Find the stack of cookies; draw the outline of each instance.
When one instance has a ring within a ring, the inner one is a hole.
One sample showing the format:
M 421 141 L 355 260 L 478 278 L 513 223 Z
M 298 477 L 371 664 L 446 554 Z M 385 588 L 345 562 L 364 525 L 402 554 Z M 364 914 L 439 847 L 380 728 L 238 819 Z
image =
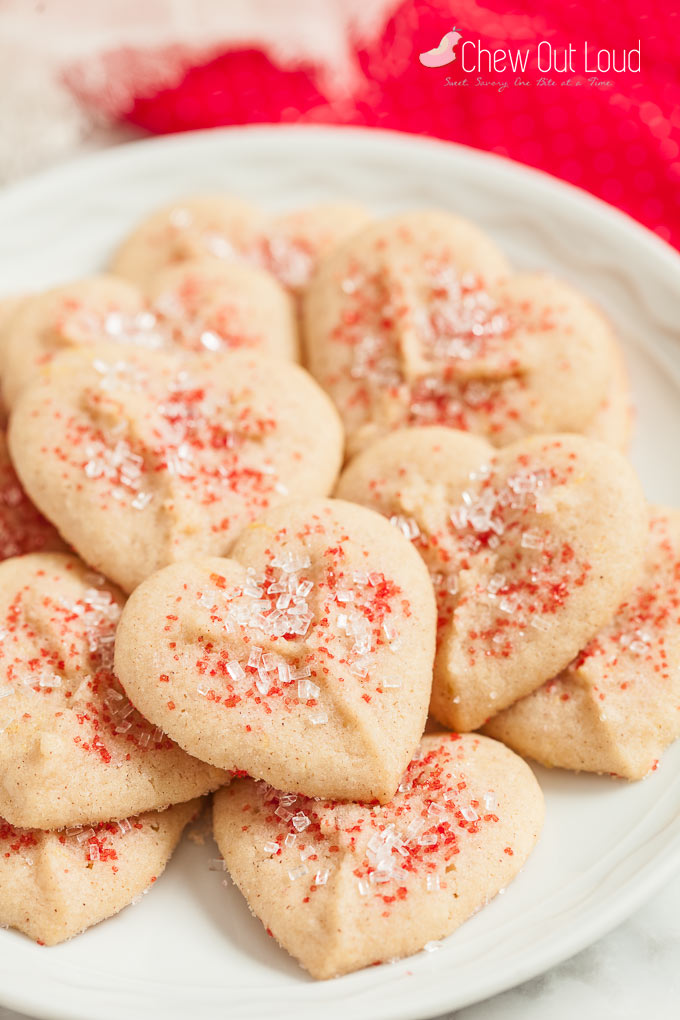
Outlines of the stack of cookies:
M 0 378 L 8 425 L 0 449 L 0 921 L 48 945 L 64 940 L 132 902 L 155 882 L 205 794 L 213 793 L 213 829 L 226 867 L 266 929 L 315 977 L 326 978 L 430 948 L 503 889 L 524 866 L 541 832 L 544 798 L 525 756 L 546 765 L 640 779 L 657 767 L 663 751 L 680 733 L 680 514 L 647 504 L 625 452 L 632 423 L 623 359 L 606 319 L 570 286 L 541 274 L 514 274 L 493 242 L 472 224 L 439 210 L 375 219 L 352 203 L 329 204 L 274 217 L 232 198 L 190 198 L 154 213 L 123 243 L 108 273 L 7 302 L 1 308 Z

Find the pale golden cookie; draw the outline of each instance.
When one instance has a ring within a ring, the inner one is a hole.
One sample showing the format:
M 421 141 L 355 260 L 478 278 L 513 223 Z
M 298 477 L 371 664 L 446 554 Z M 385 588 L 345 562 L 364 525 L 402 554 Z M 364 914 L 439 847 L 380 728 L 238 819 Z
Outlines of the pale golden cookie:
M 269 933 L 317 979 L 331 978 L 373 964 L 409 955 L 446 936 L 506 887 L 522 868 L 535 845 L 543 823 L 544 806 L 541 791 L 528 765 L 501 745 L 477 735 L 436 734 L 424 737 L 417 758 L 410 764 L 392 801 L 382 807 L 314 800 L 283 793 L 251 779 L 237 781 L 214 797 L 214 835 L 234 880 Z
M 445 425 L 480 434 L 499 447 L 529 434 L 581 430 L 595 415 L 610 390 L 612 335 L 609 325 L 593 306 L 566 284 L 540 274 L 511 274 L 507 263 L 492 241 L 471 223 L 442 211 L 422 211 L 397 215 L 367 227 L 323 259 L 305 296 L 303 320 L 307 362 L 312 373 L 334 399 L 345 424 L 350 452 L 355 452 L 393 429 L 404 426 Z
M 361 503 L 385 514 L 414 544 L 428 564 L 439 600 L 439 632 L 431 711 L 444 725 L 468 731 L 555 675 L 606 622 L 640 578 L 648 517 L 642 493 L 632 468 L 620 453 L 605 444 L 576 435 L 536 436 L 497 451 L 480 438 L 441 427 L 398 430 L 373 445 L 348 465 L 337 487 L 337 496 Z
M 244 263 L 225 263 L 204 259 L 187 262 L 159 273 L 144 293 L 116 276 L 101 276 L 82 279 L 24 299 L 5 326 L 2 359 L 2 384 L 4 401 L 11 409 L 21 391 L 37 379 L 54 357 L 64 350 L 106 343 L 152 351 L 187 350 L 197 352 L 223 352 L 242 349 L 294 360 L 298 357 L 297 327 L 290 298 L 268 273 Z
M 300 295 L 309 283 L 319 262 L 342 242 L 370 222 L 371 218 L 364 206 L 349 202 L 326 202 L 271 217 L 266 221 L 254 240 L 243 252 L 245 257 L 269 271 L 294 294 Z
M 200 801 L 195 800 L 158 812 L 151 812 L 113 822 L 103 822 L 56 831 L 15 828 L 0 818 L 0 925 L 17 929 L 43 945 L 51 946 L 70 938 L 133 903 L 157 881 L 181 837 L 183 829 L 199 807 Z
M 680 511 L 652 508 L 643 580 L 608 623 L 561 674 L 489 721 L 487 731 L 522 754 L 530 756 L 546 765 L 578 770 L 612 773 L 636 781 L 655 769 L 665 748 L 680 736 Z
M 162 565 L 196 555 L 225 553 L 244 526 L 267 509 L 293 499 L 324 494 L 332 488 L 342 457 L 342 430 L 332 403 L 308 375 L 295 365 L 245 353 L 184 355 L 127 349 L 123 352 L 109 347 L 67 352 L 54 359 L 45 380 L 26 389 L 13 411 L 8 440 L 16 470 L 31 498 L 83 558 L 128 591 Z
M 189 196 L 154 212 L 129 235 L 115 256 L 111 267 L 113 272 L 145 285 L 165 266 L 198 257 L 209 257 L 224 261 L 244 259 L 267 270 L 295 295 L 309 282 L 319 259 L 371 219 L 365 207 L 351 202 L 326 202 L 277 215 L 267 215 L 262 211 L 221 195 Z
M 435 634 L 435 608 L 432 587 L 423 563 L 407 541 L 377 514 L 340 501 L 315 500 L 290 504 L 267 513 L 243 532 L 228 559 L 207 559 L 178 563 L 152 576 L 133 593 L 122 616 L 116 645 L 115 672 L 136 706 L 194 755 L 221 767 L 241 771 L 306 795 L 384 801 L 391 797 L 423 731 L 431 689 Z
M 33 552 L 64 552 L 67 548 L 54 527 L 40 513 L 30 501 L 22 488 L 9 457 L 5 434 L 0 428 L 0 560 Z
M 119 592 L 74 557 L 48 553 L 12 558 L 0 564 L 0 813 L 13 826 L 47 829 L 112 819 L 185 801 L 222 785 L 230 777 L 182 752 L 159 728 L 147 722 L 129 702 L 113 673 L 113 643 L 123 600 Z
M 263 214 L 258 208 L 246 202 L 219 194 L 184 197 L 156 210 L 143 220 L 123 242 L 112 260 L 110 271 L 146 287 L 160 270 L 193 258 L 211 256 L 224 259 L 233 258 L 236 252 L 254 242 Z

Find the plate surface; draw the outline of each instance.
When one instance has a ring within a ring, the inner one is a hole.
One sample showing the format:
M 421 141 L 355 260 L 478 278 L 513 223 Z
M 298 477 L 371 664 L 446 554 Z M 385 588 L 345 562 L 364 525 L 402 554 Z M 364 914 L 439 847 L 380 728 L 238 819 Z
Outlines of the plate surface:
M 538 848 L 524 871 L 508 890 L 445 942 L 440 950 L 324 983 L 313 983 L 267 936 L 233 885 L 223 888 L 224 875 L 207 869 L 216 847 L 184 842 L 151 896 L 70 943 L 47 950 L 12 932 L 0 932 L 0 1002 L 35 1016 L 82 1020 L 130 1017 L 260 1020 L 265 1017 L 336 1020 L 420 1020 L 471 1003 L 532 977 L 593 941 L 645 901 L 680 867 L 680 741 L 665 757 L 659 772 L 640 784 L 535 769 L 548 801 L 546 823 Z M 248 128 L 176 136 L 110 150 L 36 178 L 0 194 L 0 291 L 9 293 L 51 284 L 101 268 L 117 242 L 142 214 L 164 201 L 201 189 L 228 190 L 273 207 L 294 206 L 333 196 L 357 198 L 381 212 L 430 203 L 473 217 L 492 233 L 519 267 L 552 269 L 587 291 L 613 319 L 624 343 L 639 413 L 633 455 L 649 498 L 680 505 L 677 438 L 680 433 L 680 256 L 619 212 L 539 172 L 473 150 L 402 135 L 348 129 Z

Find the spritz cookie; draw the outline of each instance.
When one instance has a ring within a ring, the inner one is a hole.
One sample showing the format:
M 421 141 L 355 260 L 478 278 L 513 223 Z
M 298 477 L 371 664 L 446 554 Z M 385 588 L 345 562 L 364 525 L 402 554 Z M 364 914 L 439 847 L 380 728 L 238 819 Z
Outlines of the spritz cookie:
M 113 822 L 102 822 L 55 831 L 14 827 L 0 818 L 0 926 L 18 929 L 42 945 L 51 946 L 70 938 L 133 903 L 157 881 L 180 839 L 184 828 L 199 808 L 200 801 L 195 800 L 158 812 L 151 812 Z
M 126 697 L 113 672 L 113 644 L 123 601 L 119 592 L 72 556 L 45 553 L 13 558 L 0 564 L 0 816 L 14 826 L 47 829 L 113 819 L 185 801 L 223 785 L 230 777 L 182 752 L 160 729 L 143 718 Z
M 111 272 L 146 287 L 159 271 L 190 259 L 208 257 L 223 259 L 233 258 L 235 252 L 253 243 L 263 215 L 257 207 L 245 201 L 218 194 L 192 196 L 179 199 L 154 211 L 142 220 L 120 246 L 111 263 Z
M 244 531 L 227 559 L 212 558 L 174 564 L 148 578 L 132 595 L 121 618 L 115 653 L 115 672 L 135 705 L 190 753 L 221 768 L 243 772 L 310 796 L 386 801 L 394 792 L 423 732 L 431 689 L 436 617 L 432 586 L 423 562 L 407 540 L 377 514 L 346 502 L 316 499 L 271 510 Z
M 364 228 L 322 261 L 305 296 L 303 320 L 307 362 L 312 373 L 334 399 L 345 424 L 350 451 L 356 451 L 388 432 L 402 426 L 443 425 L 481 434 L 498 447 L 533 433 L 580 431 L 591 421 L 608 393 L 611 370 L 612 333 L 605 319 L 571 287 L 541 274 L 512 274 L 496 245 L 471 223 L 442 211 L 422 211 L 397 215 Z
M 391 803 L 373 806 L 312 799 L 278 791 L 264 783 L 242 778 L 214 797 L 214 835 L 233 879 L 268 932 L 316 978 L 325 979 L 432 948 L 508 885 L 524 865 L 540 835 L 544 810 L 542 793 L 528 765 L 501 745 L 482 736 L 439 734 L 425 736 Z
M 80 280 L 25 298 L 6 323 L 0 362 L 4 403 L 11 409 L 21 391 L 31 384 L 58 353 L 73 348 L 107 343 L 153 351 L 187 350 L 197 352 L 256 351 L 292 360 L 298 357 L 297 329 L 290 298 L 269 274 L 244 263 L 222 263 L 206 260 L 188 262 L 160 273 L 144 292 L 116 276 L 103 275 Z
M 268 270 L 294 295 L 301 295 L 309 283 L 320 261 L 346 239 L 365 226 L 372 218 L 363 206 L 350 202 L 328 201 L 268 218 L 243 253 L 248 260 Z
M 647 527 L 646 505 L 633 469 L 620 453 L 602 443 L 575 435 L 531 437 L 498 451 L 479 437 L 440 427 L 402 429 L 378 441 L 348 465 L 339 482 L 337 495 L 381 511 L 410 539 L 428 564 L 438 597 L 439 617 L 438 643 L 431 711 L 440 722 L 459 730 L 474 730 L 491 716 L 532 691 L 563 668 L 611 617 L 640 578 Z
M 189 355 L 128 349 L 124 352 L 110 346 L 67 352 L 54 359 L 44 380 L 26 389 L 13 411 L 9 436 L 10 447 L 18 475 L 31 498 L 86 561 L 129 592 L 155 569 L 195 554 L 224 554 L 243 527 L 269 508 L 290 500 L 326 493 L 332 488 L 341 462 L 343 437 L 340 422 L 331 402 L 308 374 L 294 364 L 241 353 Z
M 371 217 L 364 207 L 352 202 L 327 202 L 276 215 L 270 215 L 222 195 L 186 197 L 154 212 L 140 224 L 123 243 L 112 262 L 113 272 L 145 286 L 162 267 L 197 257 L 209 257 L 223 261 L 244 259 L 267 270 L 294 294 L 300 293 L 311 277 L 319 259 L 368 222 Z
M 610 621 L 589 643 L 561 674 L 489 721 L 488 732 L 521 753 L 550 766 L 614 774 L 633 780 L 642 778 L 657 767 L 664 749 L 680 735 L 680 511 L 652 508 L 643 579 Z

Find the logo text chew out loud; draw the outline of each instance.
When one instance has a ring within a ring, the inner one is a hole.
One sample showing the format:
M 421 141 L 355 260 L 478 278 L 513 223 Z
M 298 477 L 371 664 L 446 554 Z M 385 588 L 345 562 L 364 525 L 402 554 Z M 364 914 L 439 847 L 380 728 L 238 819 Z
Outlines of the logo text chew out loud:
M 462 69 L 464 73 L 524 73 L 528 67 L 536 67 L 541 74 L 556 73 L 584 74 L 640 72 L 640 40 L 635 48 L 599 48 L 586 41 L 582 44 L 555 47 L 547 40 L 543 40 L 536 46 L 521 48 L 490 48 L 483 45 L 480 40 L 465 40 L 459 48 Z

